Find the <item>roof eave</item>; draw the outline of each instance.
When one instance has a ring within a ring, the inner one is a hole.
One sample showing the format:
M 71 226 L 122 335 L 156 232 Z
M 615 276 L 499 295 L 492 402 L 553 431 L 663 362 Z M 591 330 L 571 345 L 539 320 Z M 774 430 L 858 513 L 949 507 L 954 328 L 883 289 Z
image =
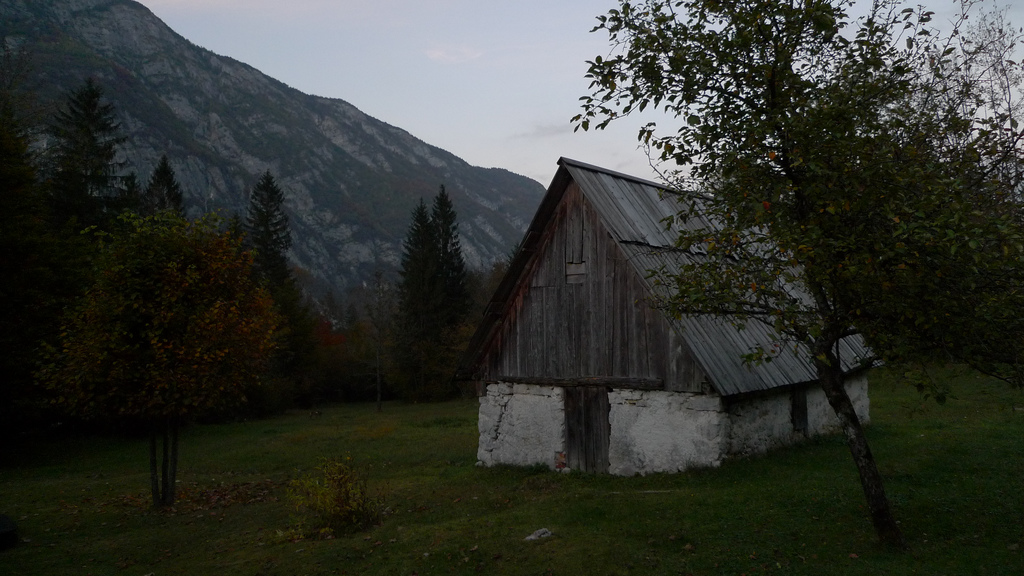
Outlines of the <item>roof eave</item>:
M 558 162 L 559 166 L 532 220 L 519 244 L 506 272 L 485 309 L 484 316 L 470 341 L 455 376 L 457 380 L 476 380 L 478 366 L 500 326 L 500 321 L 505 313 L 509 299 L 514 292 L 523 274 L 527 269 L 537 250 L 544 231 L 549 224 L 565 191 L 572 180 L 572 176 L 563 164 L 568 159 L 560 158 Z

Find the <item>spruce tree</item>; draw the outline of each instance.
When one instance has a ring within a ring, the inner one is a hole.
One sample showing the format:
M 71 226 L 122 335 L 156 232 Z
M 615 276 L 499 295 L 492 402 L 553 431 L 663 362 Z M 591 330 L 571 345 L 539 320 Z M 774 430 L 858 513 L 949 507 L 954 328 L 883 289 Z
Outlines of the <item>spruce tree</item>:
M 411 329 L 411 335 L 418 339 L 433 331 L 439 323 L 435 316 L 443 298 L 439 272 L 440 264 L 436 231 L 422 198 L 412 213 L 412 221 L 406 238 L 403 243 L 403 250 L 400 273 L 400 300 L 407 328 Z
M 470 300 L 467 284 L 467 273 L 458 232 L 457 214 L 443 184 L 434 200 L 431 215 L 431 219 L 436 237 L 437 263 L 439 280 L 441 284 L 442 298 L 440 315 L 445 328 L 459 324 L 466 316 Z
M 429 377 L 427 364 L 440 324 L 437 317 L 438 306 L 443 299 L 438 274 L 439 262 L 435 229 L 422 198 L 413 211 L 411 224 L 403 245 L 398 292 L 399 306 L 398 321 L 400 328 L 396 342 L 395 357 L 404 396 L 408 399 L 419 399 L 425 397 Z
M 40 341 L 54 337 L 59 331 L 58 317 L 61 309 L 70 302 L 74 287 L 61 281 L 66 277 L 77 278 L 73 273 L 78 267 L 71 250 L 63 250 L 46 223 L 47 206 L 32 166 L 28 139 L 6 94 L 0 94 L 0 327 L 0 386 L 0 433 L 11 433 L 9 439 L 14 438 L 14 429 L 25 424 L 27 419 L 42 402 L 34 392 L 32 373 L 37 364 L 37 351 Z
M 283 332 L 279 334 L 281 345 L 276 360 L 276 372 L 291 383 L 291 397 L 306 403 L 314 402 L 313 391 L 300 387 L 302 383 L 310 380 L 305 377 L 312 362 L 316 344 L 315 335 L 315 321 L 294 278 L 288 263 L 286 254 L 292 243 L 288 218 L 283 209 L 284 194 L 269 170 L 261 176 L 252 190 L 247 214 L 244 224 L 247 245 L 253 249 L 254 267 L 257 275 L 270 291 L 276 307 L 285 320 Z M 256 406 L 257 411 L 269 413 L 283 406 Z
M 50 191 L 54 218 L 59 226 L 74 219 L 82 226 L 102 224 L 113 211 L 120 196 L 118 173 L 125 163 L 117 160 L 118 147 L 127 139 L 120 132 L 113 105 L 104 102 L 102 89 L 91 77 L 79 88 L 69 93 L 48 129 L 48 135 L 52 140 L 48 152 L 50 159 Z
M 459 345 L 456 335 L 469 307 L 466 270 L 458 234 L 457 216 L 450 198 L 442 185 L 429 213 L 422 199 L 414 210 L 408 234 L 404 242 L 398 291 L 400 329 L 396 358 L 407 397 L 415 399 L 437 399 L 450 395 L 454 390 L 449 383 Z
M 121 178 L 118 207 L 118 211 L 128 211 L 142 214 L 142 206 L 144 191 L 138 178 L 137 174 L 133 171 Z
M 173 169 L 170 165 L 166 155 L 163 155 L 153 172 L 143 195 L 139 209 L 142 214 L 154 214 L 161 211 L 169 210 L 180 216 L 184 216 L 183 196 L 180 186 L 176 180 Z
M 283 209 L 284 194 L 277 184 L 269 169 L 259 179 L 251 193 L 245 227 L 248 244 L 255 250 L 255 266 L 259 276 L 273 289 L 282 287 L 291 282 L 291 275 L 287 262 L 286 253 L 292 244 L 288 219 Z

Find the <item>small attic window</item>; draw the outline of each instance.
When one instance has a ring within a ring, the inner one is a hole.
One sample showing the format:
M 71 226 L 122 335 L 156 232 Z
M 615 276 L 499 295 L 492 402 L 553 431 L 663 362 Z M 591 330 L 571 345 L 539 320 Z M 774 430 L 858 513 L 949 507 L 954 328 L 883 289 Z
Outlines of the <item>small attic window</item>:
M 579 284 L 584 283 L 586 277 L 587 267 L 586 262 L 580 262 L 578 263 L 566 262 L 566 284 Z
M 580 284 L 584 282 L 587 271 L 586 260 L 586 222 L 582 203 L 574 202 L 568 207 L 564 225 L 565 243 L 565 278 L 567 284 Z

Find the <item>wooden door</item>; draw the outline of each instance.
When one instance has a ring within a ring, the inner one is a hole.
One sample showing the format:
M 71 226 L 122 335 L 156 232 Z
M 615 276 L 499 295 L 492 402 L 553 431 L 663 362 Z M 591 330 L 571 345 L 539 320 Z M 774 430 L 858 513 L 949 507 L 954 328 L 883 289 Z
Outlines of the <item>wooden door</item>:
M 603 387 L 565 387 L 564 392 L 564 403 L 566 439 L 566 462 L 569 469 L 597 473 L 604 473 L 608 471 L 608 463 L 610 428 L 609 415 L 610 410 L 607 389 Z

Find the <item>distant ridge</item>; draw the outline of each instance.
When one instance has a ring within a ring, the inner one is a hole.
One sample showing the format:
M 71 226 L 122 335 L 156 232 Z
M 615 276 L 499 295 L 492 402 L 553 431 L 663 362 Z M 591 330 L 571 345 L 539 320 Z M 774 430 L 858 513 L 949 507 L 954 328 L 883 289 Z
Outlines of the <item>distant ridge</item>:
M 161 155 L 166 152 L 186 194 L 186 205 L 191 214 L 209 210 L 244 211 L 248 191 L 262 171 L 271 169 L 287 194 L 286 205 L 294 235 L 293 263 L 308 271 L 320 288 L 344 289 L 363 282 L 376 267 L 395 267 L 412 208 L 421 197 L 428 201 L 444 183 L 458 210 L 464 252 L 470 266 L 484 266 L 508 253 L 521 236 L 545 190 L 541 184 L 503 169 L 474 167 L 459 158 L 365 114 L 344 101 L 303 94 L 245 64 L 198 47 L 173 31 L 141 4 L 128 0 L 0 0 L 0 35 L 8 45 L 27 49 L 34 69 L 27 87 L 45 100 L 53 100 L 91 76 L 99 82 L 116 108 L 128 139 L 127 158 L 144 182 Z

